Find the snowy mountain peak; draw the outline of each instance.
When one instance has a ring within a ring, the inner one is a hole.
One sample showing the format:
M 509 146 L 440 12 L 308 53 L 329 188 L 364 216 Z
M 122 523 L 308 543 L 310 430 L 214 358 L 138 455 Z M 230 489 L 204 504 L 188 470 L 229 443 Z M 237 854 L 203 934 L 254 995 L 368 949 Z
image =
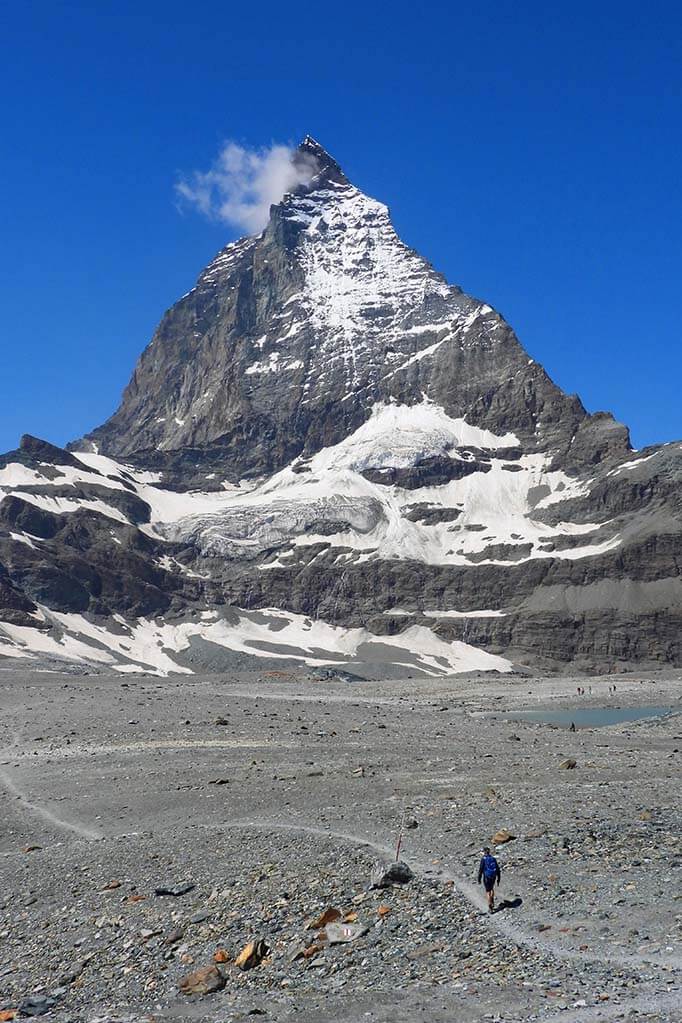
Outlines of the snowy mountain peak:
M 324 183 L 348 184 L 348 180 L 339 165 L 317 140 L 307 134 L 292 155 L 292 160 L 295 166 L 306 174 L 313 174 L 308 186 L 302 186 L 303 190 L 319 187 Z
M 84 440 L 86 448 L 172 470 L 180 486 L 190 486 L 188 475 L 232 480 L 275 473 L 299 457 L 310 457 L 323 448 L 338 444 L 370 418 L 375 405 L 396 402 L 409 407 L 428 399 L 450 416 L 502 436 L 513 432 L 527 451 L 570 451 L 571 460 L 593 459 L 592 443 L 574 442 L 574 433 L 587 414 L 578 401 L 562 394 L 525 352 L 503 319 L 489 306 L 452 285 L 396 234 L 387 206 L 356 187 L 317 140 L 307 135 L 291 156 L 301 164 L 300 184 L 273 206 L 263 234 L 229 244 L 208 266 L 192 289 L 168 312 L 141 358 L 116 414 Z M 589 429 L 599 434 L 598 457 L 628 443 L 623 431 L 596 420 Z
M 306 151 L 322 158 L 326 158 L 331 159 L 331 157 L 320 143 L 313 136 L 306 134 L 298 147 L 299 151 Z

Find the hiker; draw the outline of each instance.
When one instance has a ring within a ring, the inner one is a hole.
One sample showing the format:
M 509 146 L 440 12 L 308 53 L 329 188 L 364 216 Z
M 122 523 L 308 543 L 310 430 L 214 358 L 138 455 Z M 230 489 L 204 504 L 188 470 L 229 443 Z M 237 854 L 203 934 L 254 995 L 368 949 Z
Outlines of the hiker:
M 569 731 L 573 733 L 577 732 L 576 731 L 576 727 L 574 722 L 571 722 L 570 724 Z
M 499 886 L 501 878 L 499 863 L 491 853 L 490 848 L 486 846 L 483 850 L 483 855 L 479 864 L 478 881 L 479 885 L 483 879 L 484 888 L 487 894 L 489 913 L 494 913 L 494 907 L 495 897 L 494 893 L 495 883 Z

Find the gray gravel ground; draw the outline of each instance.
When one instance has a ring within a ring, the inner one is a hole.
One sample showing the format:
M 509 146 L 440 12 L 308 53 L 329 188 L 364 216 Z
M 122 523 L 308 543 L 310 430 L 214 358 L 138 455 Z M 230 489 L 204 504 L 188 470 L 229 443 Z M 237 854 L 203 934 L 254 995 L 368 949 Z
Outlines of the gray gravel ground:
M 0 872 L 0 1010 L 15 1010 L 30 997 L 55 1001 L 42 1020 L 227 1020 L 367 1021 L 571 1020 L 682 1020 L 680 765 L 682 686 L 678 673 L 617 676 L 617 694 L 608 691 L 614 680 L 475 676 L 431 681 L 312 681 L 305 673 L 255 672 L 200 677 L 66 676 L 0 671 Z M 547 725 L 507 719 L 516 708 L 668 704 L 677 711 L 665 718 L 570 732 Z M 516 837 L 496 849 L 503 871 L 499 911 L 489 918 L 475 877 L 481 845 L 503 827 Z M 411 884 L 382 891 L 368 890 L 371 867 L 379 856 L 390 860 L 404 819 L 402 854 L 416 875 Z M 356 941 L 332 946 L 306 925 L 330 906 L 366 930 Z M 216 993 L 189 997 L 177 988 L 183 977 L 213 962 L 218 950 L 225 987 Z M 261 937 L 271 949 L 265 960 L 245 973 L 233 961 L 246 942 Z M 155 887 L 192 883 L 185 895 L 154 895 Z M 576 686 L 590 684 L 592 696 L 577 697 Z M 559 767 L 569 757 L 576 768 Z

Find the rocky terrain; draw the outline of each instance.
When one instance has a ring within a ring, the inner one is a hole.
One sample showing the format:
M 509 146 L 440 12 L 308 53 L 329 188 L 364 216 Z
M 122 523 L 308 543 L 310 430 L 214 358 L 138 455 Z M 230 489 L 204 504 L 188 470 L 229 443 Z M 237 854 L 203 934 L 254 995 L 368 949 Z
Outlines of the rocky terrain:
M 681 663 L 682 446 L 679 442 L 632 452 L 627 429 L 606 413 L 588 414 L 576 396 L 564 394 L 526 352 L 500 314 L 448 281 L 397 237 L 386 206 L 357 189 L 319 143 L 307 137 L 292 157 L 304 182 L 273 207 L 264 232 L 227 245 L 165 316 L 141 357 L 115 415 L 65 451 L 29 435 L 0 460 L 0 656 L 61 668 L 84 664 L 104 670 L 215 671 L 238 664 L 257 670 L 257 661 L 335 665 L 372 677 L 412 671 L 417 675 L 528 665 L 584 671 Z
M 9 669 L 1 671 L 0 836 L 0 1008 L 4 1020 L 37 1014 L 56 1023 L 187 1020 L 395 1020 L 678 1020 L 682 1020 L 679 807 L 682 680 L 670 673 L 632 674 L 591 678 L 589 689 L 578 679 L 509 675 L 373 682 L 329 677 L 300 669 L 175 677 L 35 674 Z M 527 708 L 562 708 L 575 717 L 592 708 L 654 707 L 668 713 L 600 728 L 563 729 L 522 718 Z M 475 881 L 481 845 L 492 841 L 503 870 L 496 914 L 489 916 Z M 375 863 L 391 864 L 401 835 L 400 855 L 414 875 L 407 883 L 371 888 Z M 251 959 L 238 959 L 252 941 Z

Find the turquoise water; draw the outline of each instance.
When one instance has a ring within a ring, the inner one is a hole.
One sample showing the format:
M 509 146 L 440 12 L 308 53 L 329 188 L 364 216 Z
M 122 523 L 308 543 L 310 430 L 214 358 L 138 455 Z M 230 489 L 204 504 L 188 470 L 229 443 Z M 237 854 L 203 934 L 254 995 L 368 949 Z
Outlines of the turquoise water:
M 665 716 L 677 709 L 671 705 L 647 705 L 636 707 L 578 707 L 571 709 L 546 709 L 511 712 L 505 716 L 511 720 L 522 720 L 551 724 L 568 728 L 572 722 L 578 728 L 599 727 L 646 718 Z

